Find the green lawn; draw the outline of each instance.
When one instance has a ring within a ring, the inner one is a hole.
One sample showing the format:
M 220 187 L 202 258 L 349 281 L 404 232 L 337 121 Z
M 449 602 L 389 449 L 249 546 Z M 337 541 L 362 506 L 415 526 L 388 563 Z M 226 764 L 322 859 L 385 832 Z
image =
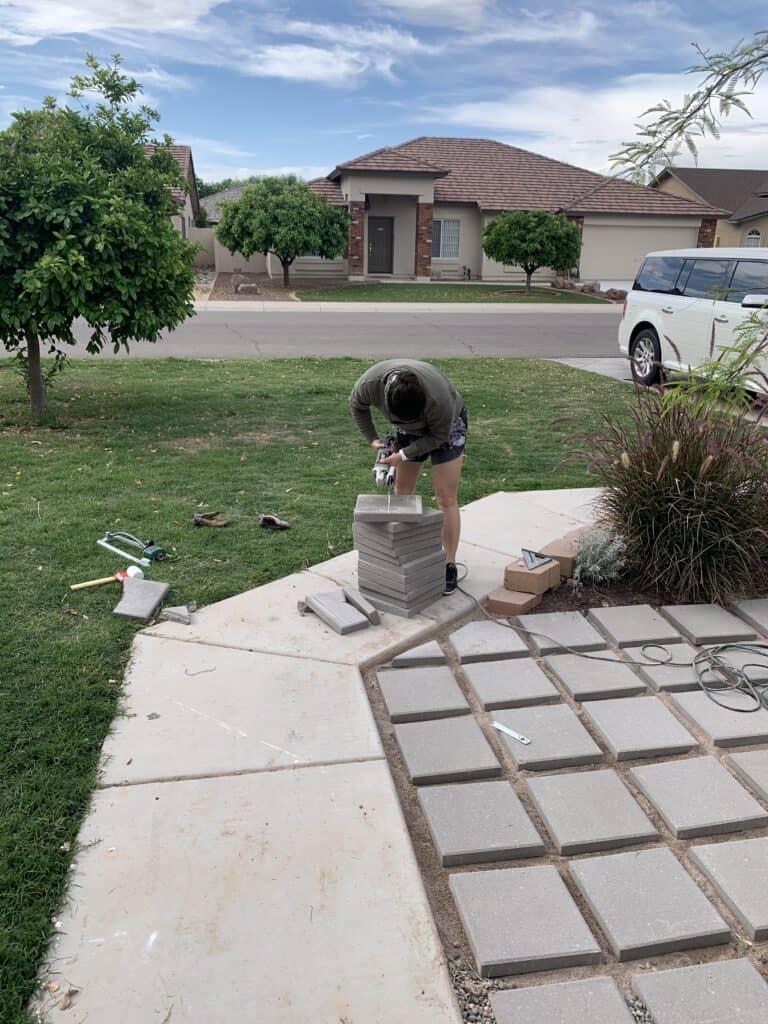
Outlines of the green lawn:
M 208 362 L 168 361 L 74 362 L 50 392 L 54 429 L 32 427 L 17 376 L 8 361 L 0 361 L 0 537 L 5 565 L 0 576 L 0 936 L 0 1022 L 20 1024 L 63 890 L 73 843 L 94 782 L 98 752 L 118 706 L 121 674 L 135 627 L 110 613 L 118 598 L 118 586 L 71 594 L 69 583 L 107 575 L 121 566 L 94 543 L 105 528 L 114 527 L 151 537 L 175 554 L 154 576 L 172 583 L 172 602 L 212 603 L 351 548 L 351 512 L 357 493 L 371 489 L 371 452 L 353 430 L 345 398 L 365 363 L 346 359 Z M 558 468 L 571 427 L 559 420 L 572 416 L 583 429 L 595 426 L 602 411 L 620 410 L 630 394 L 622 385 L 556 364 L 512 359 L 472 359 L 440 362 L 467 399 L 471 429 L 462 499 L 468 501 L 497 490 L 588 485 L 588 476 L 578 467 Z M 190 524 L 194 511 L 219 509 L 232 520 L 227 530 L 196 529 Z M 259 529 L 257 515 L 268 510 L 290 520 L 294 528 L 281 534 Z
M 347 284 L 332 287 L 300 288 L 295 293 L 301 301 L 376 302 L 484 302 L 503 303 L 507 302 L 566 303 L 599 303 L 603 301 L 593 296 L 577 292 L 558 292 L 550 288 L 533 288 L 531 295 L 526 295 L 523 288 L 511 286 L 452 283 L 369 283 Z

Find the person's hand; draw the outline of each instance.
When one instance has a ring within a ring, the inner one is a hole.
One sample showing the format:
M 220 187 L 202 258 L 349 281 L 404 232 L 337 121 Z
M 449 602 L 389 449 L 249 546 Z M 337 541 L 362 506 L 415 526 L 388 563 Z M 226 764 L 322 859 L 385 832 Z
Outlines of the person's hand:
M 375 440 L 371 442 L 371 446 L 375 449 L 381 449 L 387 447 L 385 443 L 379 439 L 375 439 Z
M 398 452 L 396 452 L 381 460 L 380 459 L 380 463 L 388 466 L 398 466 L 402 463 L 402 459 Z

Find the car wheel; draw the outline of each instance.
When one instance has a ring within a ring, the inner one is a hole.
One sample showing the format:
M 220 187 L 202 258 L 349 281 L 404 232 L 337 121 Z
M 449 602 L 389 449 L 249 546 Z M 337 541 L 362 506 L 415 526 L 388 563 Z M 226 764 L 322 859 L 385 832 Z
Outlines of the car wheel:
M 657 383 L 661 377 L 661 353 L 659 340 L 655 331 L 651 328 L 646 328 L 638 332 L 633 340 L 630 350 L 630 355 L 632 374 L 635 380 L 647 386 Z

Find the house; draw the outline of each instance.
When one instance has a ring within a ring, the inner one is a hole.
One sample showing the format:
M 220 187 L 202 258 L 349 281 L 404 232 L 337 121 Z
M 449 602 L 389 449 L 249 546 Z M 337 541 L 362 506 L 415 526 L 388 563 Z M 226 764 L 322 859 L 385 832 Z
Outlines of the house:
M 332 261 L 309 256 L 296 261 L 293 275 L 348 277 L 351 281 L 372 278 L 414 279 L 418 281 L 472 279 L 520 283 L 524 278 L 520 268 L 503 266 L 489 259 L 482 250 L 482 230 L 493 217 L 507 210 L 543 210 L 561 212 L 578 223 L 582 233 L 582 250 L 578 273 L 582 280 L 621 282 L 631 280 L 648 250 L 709 245 L 717 218 L 726 214 L 703 200 L 667 195 L 661 191 L 614 179 L 490 139 L 422 137 L 391 147 L 385 147 L 338 165 L 325 177 L 310 181 L 308 186 L 332 203 L 346 206 L 352 215 L 346 257 Z M 246 261 L 216 245 L 216 268 L 278 273 L 263 256 Z M 220 202 L 238 197 L 237 188 L 204 200 L 210 222 L 220 219 Z M 552 278 L 552 270 L 542 269 L 534 277 L 539 284 Z
M 675 167 L 668 167 L 657 176 L 652 183 L 653 187 L 667 194 L 724 208 L 731 213 L 718 219 L 711 245 L 726 247 L 760 247 L 768 244 L 768 170 L 754 170 Z
M 200 212 L 200 206 L 191 148 L 185 145 L 172 145 L 169 150 L 179 166 L 187 186 L 186 190 L 176 187 L 169 189 L 173 198 L 178 204 L 180 209 L 178 216 L 171 217 L 173 224 L 185 238 L 190 237 L 190 233 Z M 144 149 L 148 156 L 154 151 L 154 146 L 145 144 Z

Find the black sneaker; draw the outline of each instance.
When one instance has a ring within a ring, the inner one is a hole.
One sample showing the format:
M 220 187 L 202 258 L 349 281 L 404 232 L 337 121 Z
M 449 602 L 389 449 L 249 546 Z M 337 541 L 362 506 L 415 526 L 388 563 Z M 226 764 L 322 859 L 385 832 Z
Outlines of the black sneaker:
M 458 575 L 456 563 L 447 563 L 445 573 L 445 583 L 443 591 L 443 595 L 450 595 L 456 591 L 458 584 Z

